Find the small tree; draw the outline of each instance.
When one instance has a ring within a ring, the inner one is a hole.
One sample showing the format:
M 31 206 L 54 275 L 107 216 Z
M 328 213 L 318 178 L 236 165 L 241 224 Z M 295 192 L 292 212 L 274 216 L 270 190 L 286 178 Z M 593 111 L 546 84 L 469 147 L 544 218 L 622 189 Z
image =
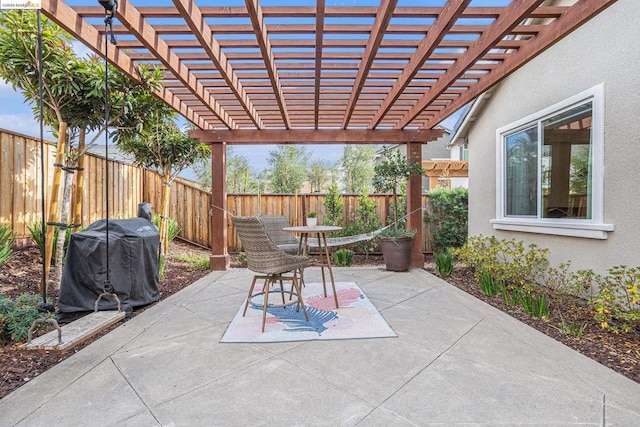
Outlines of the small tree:
M 329 225 L 342 226 L 344 223 L 344 203 L 342 202 L 337 183 L 334 181 L 329 187 L 325 198 L 324 205 L 325 209 L 324 224 Z
M 330 179 L 330 171 L 326 161 L 322 160 L 317 160 L 311 163 L 307 176 L 310 186 L 311 192 L 321 192 L 327 183 Z
M 371 182 L 374 176 L 374 159 L 376 150 L 374 146 L 360 145 L 346 145 L 343 152 L 342 160 L 344 191 L 347 193 L 366 193 L 370 192 Z
M 120 134 L 117 140 L 118 145 L 123 151 L 134 155 L 136 165 L 154 170 L 161 178 L 163 183 L 161 203 L 160 225 L 159 229 L 160 235 L 160 257 L 161 275 L 165 257 L 168 252 L 168 224 L 167 219 L 169 215 L 170 187 L 179 173 L 196 162 L 210 155 L 210 147 L 190 137 L 178 129 L 173 119 L 173 112 L 166 115 L 158 115 L 148 128 L 141 131 L 140 136 L 132 136 L 125 134 Z
M 374 168 L 375 176 L 373 183 L 375 190 L 381 192 L 391 192 L 393 201 L 393 227 L 390 227 L 385 234 L 397 237 L 406 236 L 412 236 L 416 233 L 412 231 L 401 230 L 399 226 L 399 206 L 398 193 L 401 187 L 406 184 L 407 180 L 414 175 L 422 175 L 424 171 L 418 162 L 409 162 L 406 157 L 396 150 L 394 151 L 385 147 L 383 151 L 384 160 Z
M 270 152 L 268 162 L 271 167 L 269 174 L 271 189 L 274 193 L 292 193 L 299 192 L 302 188 L 307 176 L 307 163 L 310 156 L 307 152 L 304 147 L 287 145 L 285 146 L 278 146 L 275 150 Z

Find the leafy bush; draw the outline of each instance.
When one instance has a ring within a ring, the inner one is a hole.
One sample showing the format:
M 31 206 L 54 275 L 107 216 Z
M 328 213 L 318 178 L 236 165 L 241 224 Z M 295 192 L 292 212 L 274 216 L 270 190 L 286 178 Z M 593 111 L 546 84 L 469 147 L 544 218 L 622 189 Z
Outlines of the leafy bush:
M 339 267 L 348 266 L 352 265 L 354 260 L 354 252 L 351 250 L 342 248 L 336 251 L 333 255 L 334 264 Z
M 453 255 L 447 251 L 442 253 L 435 253 L 434 256 L 435 260 L 436 270 L 441 276 L 448 276 L 452 274 L 453 270 Z
M 449 248 L 458 248 L 464 245 L 467 238 L 468 228 L 468 190 L 465 188 L 456 188 L 452 189 L 440 188 L 436 188 L 428 193 L 430 204 L 429 211 L 425 213 L 424 220 L 430 224 L 431 238 L 431 245 L 434 253 L 444 252 Z
M 166 218 L 167 224 L 167 234 L 169 242 L 170 242 L 176 238 L 181 230 L 181 228 L 177 221 L 172 218 L 168 217 Z M 154 214 L 152 218 L 153 223 L 159 230 L 160 220 L 160 215 Z
M 465 244 L 460 248 L 451 251 L 457 259 L 469 266 L 474 268 L 476 279 L 480 282 L 482 273 L 486 271 L 496 280 L 502 280 L 507 287 L 529 288 L 538 283 L 542 283 L 545 276 L 548 263 L 547 257 L 550 252 L 546 249 L 540 249 L 534 243 L 525 248 L 523 241 L 511 240 L 499 240 L 494 237 L 475 236 L 469 238 Z
M 9 225 L 0 226 L 0 266 L 3 265 L 13 252 L 12 248 L 14 240 L 14 234 Z
M 42 235 L 42 222 L 37 222 L 26 225 L 33 240 L 43 256 L 44 258 L 44 249 Z M 70 239 L 70 237 L 73 231 L 70 227 L 65 232 L 64 248 L 65 252 L 68 246 Z M 55 265 L 55 262 L 57 250 L 55 243 L 52 248 L 51 259 L 51 265 Z M 53 241 L 56 242 L 60 231 L 60 227 L 55 225 L 54 230 L 54 234 Z
M 0 295 L 0 344 L 4 345 L 18 342 L 27 338 L 28 331 L 36 318 L 41 317 L 41 315 L 38 311 L 38 306 L 41 301 L 40 297 L 36 295 L 24 293 L 19 296 L 14 300 Z M 47 315 L 52 317 L 52 314 Z
M 376 212 L 376 203 L 370 198 L 366 194 L 362 194 L 358 199 L 358 205 L 355 217 L 350 220 L 348 224 L 344 227 L 341 235 L 346 236 L 352 236 L 371 232 L 379 228 L 379 218 Z M 373 240 L 366 240 L 352 244 L 352 247 L 361 253 L 365 253 L 366 257 L 372 251 L 376 249 L 376 242 L 374 238 Z

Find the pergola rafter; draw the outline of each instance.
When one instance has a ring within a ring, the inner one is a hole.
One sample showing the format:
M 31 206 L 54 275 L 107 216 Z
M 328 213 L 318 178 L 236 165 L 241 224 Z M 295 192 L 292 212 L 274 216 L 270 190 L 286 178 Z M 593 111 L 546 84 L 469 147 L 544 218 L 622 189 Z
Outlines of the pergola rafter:
M 545 0 L 523 0 L 521 1 L 512 3 L 500 14 L 495 23 L 482 34 L 474 44 L 470 46 L 463 57 L 449 68 L 447 71 L 429 91 L 406 113 L 395 127 L 401 129 L 408 125 L 441 94 L 451 86 L 464 72 L 469 67 L 485 55 L 498 41 L 503 39 L 508 34 L 534 10 Z
M 97 54 L 104 55 L 105 50 L 104 41 L 104 34 L 91 25 L 72 8 L 62 2 L 57 2 L 54 0 L 42 0 L 43 13 L 50 19 L 54 21 L 68 32 L 74 37 L 82 41 Z M 157 96 L 193 123 L 202 128 L 206 128 L 210 127 L 210 123 L 196 112 L 191 109 L 179 99 L 174 96 L 166 87 L 156 91 L 155 94 Z M 135 62 L 123 51 L 110 48 L 108 52 L 109 61 L 122 72 L 131 78 L 136 81 L 140 81 Z
M 564 11 L 550 26 L 549 31 L 537 37 L 527 46 L 507 58 L 501 68 L 492 72 L 481 78 L 481 84 L 482 92 L 478 92 L 478 88 L 472 88 L 456 99 L 428 120 L 423 127 L 428 128 L 439 123 L 454 112 L 473 100 L 483 92 L 493 87 L 513 72 L 547 49 L 560 39 L 573 31 L 605 8 L 618 0 L 585 0 L 578 5 Z
M 342 124 L 342 128 L 347 128 L 366 79 L 369 74 L 371 65 L 376 57 L 378 50 L 390 21 L 398 0 L 382 0 L 377 14 L 364 52 L 361 56 L 362 58 L 348 103 Z
M 241 83 L 213 35 L 211 29 L 206 23 L 198 7 L 193 0 L 173 0 L 177 10 L 180 12 L 191 29 L 193 34 L 203 49 L 205 54 L 205 59 L 210 59 L 216 66 L 221 76 L 224 80 L 226 84 L 233 92 L 249 117 L 255 126 L 260 129 L 264 127 L 262 121 L 256 111 L 245 91 Z
M 465 1 L 449 0 L 439 7 L 417 5 L 395 7 L 394 1 L 382 1 L 379 6 L 326 6 L 325 1 L 301 0 L 296 6 L 264 5 L 258 0 L 245 0 L 245 6 L 206 6 L 202 0 L 175 0 L 174 5 L 133 7 L 128 0 L 122 0 L 114 29 L 120 42 L 114 49 L 135 63 L 157 64 L 166 70 L 166 86 L 163 96 L 182 113 L 202 128 L 258 129 L 305 128 L 405 128 L 432 127 L 485 90 L 499 76 L 506 76 L 538 50 L 531 46 L 540 38 L 549 38 L 552 44 L 566 33 L 553 30 L 568 12 L 588 3 L 603 6 L 587 13 L 587 20 L 612 2 L 607 0 L 576 0 L 561 6 L 542 6 L 543 1 L 522 0 L 506 2 L 506 6 L 476 7 Z M 97 5 L 71 7 L 83 23 L 103 34 L 103 9 Z M 65 4 L 60 0 L 47 8 Z
M 245 0 L 246 7 L 253 26 L 253 30 L 260 49 L 267 73 L 269 77 L 275 97 L 277 103 L 286 129 L 290 129 L 290 121 L 287 107 L 285 102 L 283 93 L 278 75 L 277 68 L 264 19 L 261 7 L 258 0 Z
M 164 64 L 166 68 L 188 88 L 225 126 L 232 129 L 237 127 L 233 118 L 228 115 L 224 109 L 209 92 L 205 90 L 195 77 L 178 57 L 167 45 L 150 24 L 144 19 L 133 5 L 127 0 L 120 0 L 117 15 L 118 19 L 122 22 L 129 32 L 137 37 L 150 52 L 154 54 L 155 58 Z

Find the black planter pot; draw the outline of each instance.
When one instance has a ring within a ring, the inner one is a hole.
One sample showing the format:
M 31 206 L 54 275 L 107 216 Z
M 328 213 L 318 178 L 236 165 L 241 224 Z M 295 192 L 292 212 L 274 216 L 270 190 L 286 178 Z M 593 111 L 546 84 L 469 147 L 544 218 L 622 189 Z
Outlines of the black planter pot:
M 379 238 L 379 242 L 387 270 L 400 272 L 401 271 L 406 271 L 410 269 L 413 243 L 413 238 L 409 237 L 402 237 L 400 238 Z

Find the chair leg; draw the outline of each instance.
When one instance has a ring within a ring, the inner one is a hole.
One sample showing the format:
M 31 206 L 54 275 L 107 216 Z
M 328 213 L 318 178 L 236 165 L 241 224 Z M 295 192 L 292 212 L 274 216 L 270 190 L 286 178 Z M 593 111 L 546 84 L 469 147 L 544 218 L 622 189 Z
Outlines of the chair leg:
M 303 312 L 306 320 L 309 321 L 302 295 L 301 288 L 300 284 L 299 284 L 295 275 L 294 273 L 292 280 L 292 285 L 295 289 L 298 297 L 298 306 L 302 305 Z
M 282 301 L 283 306 L 285 303 L 284 286 L 283 279 L 281 275 L 279 275 L 278 277 L 279 279 Z M 275 278 L 274 279 L 275 281 Z
M 258 277 L 254 276 L 250 288 L 245 305 L 243 313 L 243 318 L 246 314 L 246 313 L 249 303 L 249 301 L 252 295 L 255 285 L 257 278 Z
M 264 295 L 263 302 L 263 306 L 262 327 L 262 332 L 264 332 L 265 328 L 266 318 L 268 303 L 269 287 L 273 279 L 269 280 L 270 279 L 267 279 L 268 283 L 265 284 L 265 289 L 263 289 Z

